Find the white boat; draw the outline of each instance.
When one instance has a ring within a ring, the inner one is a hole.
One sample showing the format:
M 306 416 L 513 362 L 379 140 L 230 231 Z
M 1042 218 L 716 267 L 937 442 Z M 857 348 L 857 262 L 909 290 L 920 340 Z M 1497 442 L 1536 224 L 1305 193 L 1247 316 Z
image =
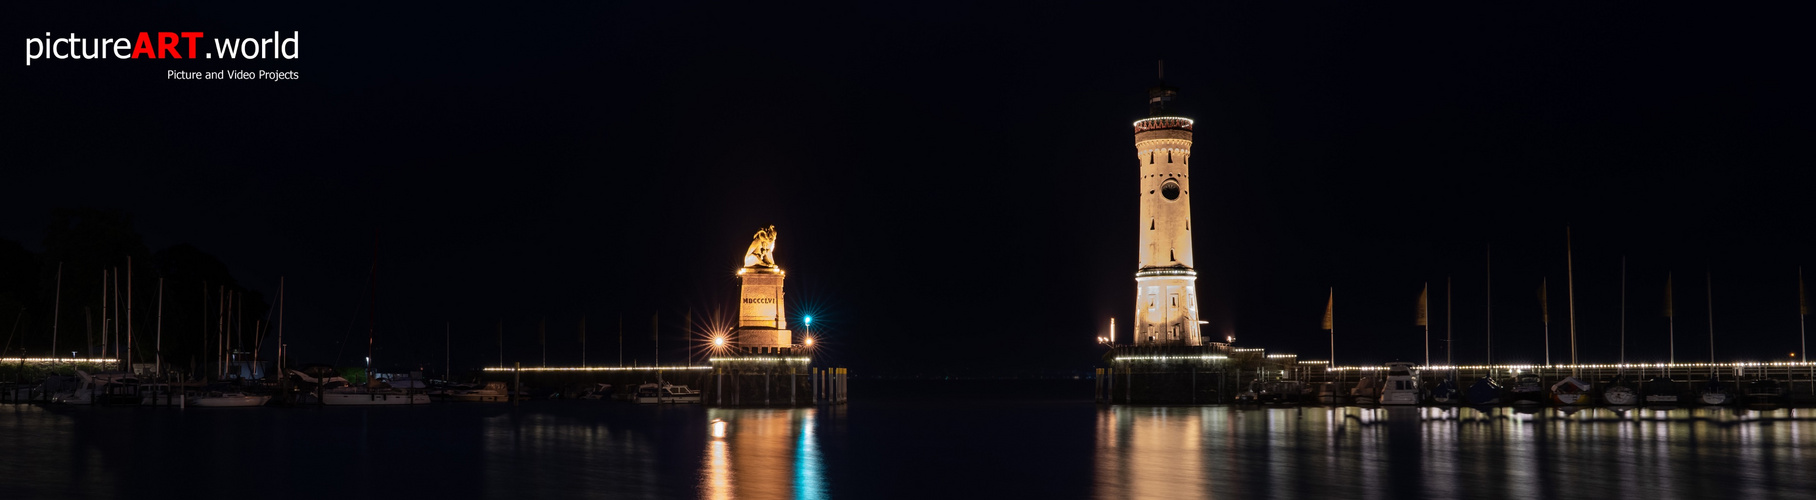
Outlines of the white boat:
M 1409 362 L 1391 362 L 1386 364 L 1387 370 L 1386 381 L 1380 394 L 1380 405 L 1414 405 L 1419 403 L 1421 398 L 1421 392 L 1417 375 L 1413 368 L 1413 364 Z
M 1553 401 L 1560 405 L 1569 406 L 1589 405 L 1592 401 L 1589 392 L 1591 385 L 1573 376 L 1567 377 L 1551 386 L 1551 394 Z
M 188 406 L 205 407 L 257 407 L 265 405 L 270 399 L 270 395 L 258 395 L 235 391 L 212 391 L 204 394 L 189 397 L 187 401 Z
M 659 386 L 655 384 L 644 384 L 639 386 L 636 399 L 638 403 L 654 404 L 659 403 L 674 403 L 678 404 L 701 403 L 701 396 L 699 391 L 690 389 L 684 385 L 675 385 L 664 383 Z
M 501 381 L 491 381 L 485 383 L 482 387 L 474 388 L 450 388 L 443 391 L 439 398 L 440 400 L 454 402 L 509 402 L 509 392 L 505 383 Z

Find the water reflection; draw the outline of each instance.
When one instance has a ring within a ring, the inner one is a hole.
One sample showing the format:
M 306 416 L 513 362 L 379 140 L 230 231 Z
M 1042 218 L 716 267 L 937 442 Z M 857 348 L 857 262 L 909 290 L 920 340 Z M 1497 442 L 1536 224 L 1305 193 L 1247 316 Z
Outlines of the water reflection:
M 1811 410 L 1684 409 L 1658 410 L 1459 408 L 1266 408 L 1113 406 L 1099 409 L 1097 416 L 1096 496 L 1102 498 L 1182 498 L 1224 496 L 1383 498 L 1420 497 L 1491 497 L 1546 498 L 1578 496 L 1633 498 L 1721 496 L 1764 497 L 1788 491 L 1807 492 L 1816 487 L 1816 475 L 1806 474 L 1816 456 L 1803 439 L 1816 424 Z
M 820 499 L 826 497 L 825 471 L 818 441 L 814 409 L 710 409 L 707 413 L 711 429 L 702 473 L 701 496 L 717 499 L 744 498 L 775 498 Z

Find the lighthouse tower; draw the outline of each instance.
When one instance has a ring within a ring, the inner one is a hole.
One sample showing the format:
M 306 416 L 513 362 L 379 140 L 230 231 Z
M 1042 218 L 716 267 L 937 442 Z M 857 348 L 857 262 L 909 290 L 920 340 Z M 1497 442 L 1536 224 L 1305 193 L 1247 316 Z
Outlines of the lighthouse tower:
M 1189 166 L 1193 134 L 1193 121 L 1173 114 L 1172 106 L 1178 90 L 1161 82 L 1149 89 L 1149 117 L 1133 123 L 1140 178 L 1140 229 L 1134 333 L 1135 345 L 1203 346 L 1197 304 L 1191 226 Z

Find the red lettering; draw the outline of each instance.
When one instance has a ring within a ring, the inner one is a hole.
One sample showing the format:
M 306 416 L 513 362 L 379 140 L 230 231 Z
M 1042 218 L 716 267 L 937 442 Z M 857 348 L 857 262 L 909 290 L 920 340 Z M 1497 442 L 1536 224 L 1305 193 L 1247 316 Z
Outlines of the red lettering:
M 160 32 L 158 35 L 158 45 L 157 58 L 171 57 L 174 58 L 182 58 L 176 48 L 177 42 L 177 37 L 175 33 L 167 32 Z
M 131 58 L 138 58 L 142 52 L 149 58 L 156 58 L 157 56 L 150 41 L 149 35 L 145 32 L 141 32 L 137 39 Z
M 188 57 L 192 59 L 196 58 L 195 52 L 196 46 L 196 38 L 203 36 L 203 32 L 182 32 L 181 36 L 187 40 L 188 46 Z

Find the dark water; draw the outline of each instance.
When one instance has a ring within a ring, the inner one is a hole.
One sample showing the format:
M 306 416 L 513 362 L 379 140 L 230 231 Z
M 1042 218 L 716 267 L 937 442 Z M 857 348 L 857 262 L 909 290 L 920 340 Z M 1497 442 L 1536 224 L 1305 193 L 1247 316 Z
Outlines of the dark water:
M 595 401 L 531 401 L 522 405 L 442 404 L 411 408 L 198 409 L 0 406 L 0 498 L 936 498 L 1192 498 L 1211 497 L 1346 498 L 1811 498 L 1816 488 L 1816 410 L 1582 411 L 1568 416 L 1550 408 L 1530 415 L 1506 410 L 1367 409 L 1099 406 L 1077 399 L 1072 385 L 1017 388 L 946 382 L 876 389 L 845 407 L 783 410 L 658 407 Z

